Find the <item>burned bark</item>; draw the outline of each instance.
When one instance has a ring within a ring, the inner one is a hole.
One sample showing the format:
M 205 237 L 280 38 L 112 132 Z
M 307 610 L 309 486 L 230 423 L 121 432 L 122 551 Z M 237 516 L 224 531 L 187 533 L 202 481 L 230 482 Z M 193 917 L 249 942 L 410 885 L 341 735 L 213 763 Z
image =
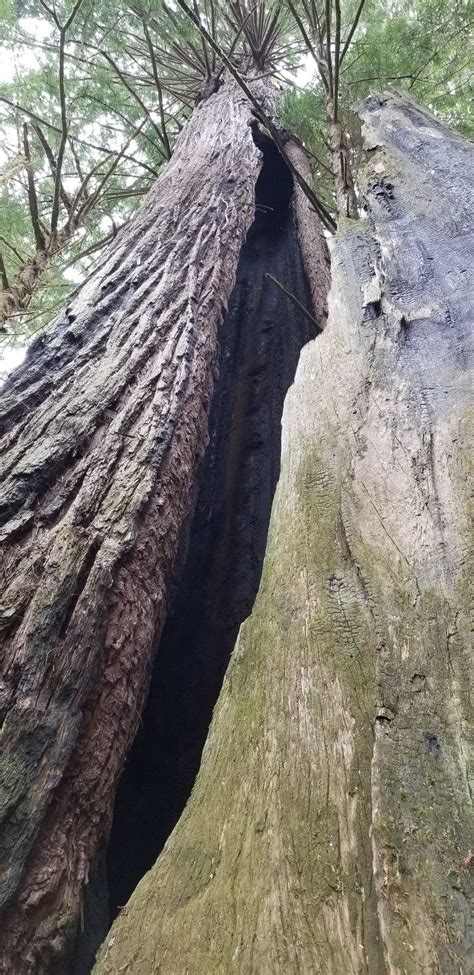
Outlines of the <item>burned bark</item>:
M 152 866 L 182 812 L 192 790 L 212 714 L 239 628 L 251 612 L 261 575 L 273 495 L 279 475 L 282 407 L 286 393 L 293 380 L 301 349 L 316 333 L 315 325 L 303 310 L 266 279 L 269 271 L 309 310 L 311 306 L 292 205 L 293 185 L 291 175 L 272 141 L 257 135 L 265 159 L 256 187 L 256 216 L 240 256 L 236 281 L 218 338 L 219 363 L 209 422 L 210 441 L 199 474 L 199 494 L 192 522 L 184 568 L 158 645 L 147 706 L 117 794 L 108 853 L 108 888 L 112 916 L 125 904 L 142 875 Z
M 0 500 L 3 552 L 1 711 L 3 745 L 0 804 L 1 830 L 1 971 L 18 973 L 63 972 L 80 916 L 84 890 L 109 826 L 117 780 L 139 720 L 150 676 L 152 651 L 164 622 L 178 549 L 196 495 L 196 473 L 206 445 L 208 415 L 217 360 L 217 332 L 234 282 L 240 250 L 254 215 L 255 186 L 263 157 L 252 136 L 250 103 L 230 80 L 199 106 L 179 139 L 173 157 L 137 217 L 119 235 L 94 274 L 72 299 L 64 319 L 31 346 L 24 364 L 8 381 L 1 394 L 2 459 L 4 478 Z
M 241 629 L 215 713 L 192 798 L 153 870 L 146 874 L 106 940 L 94 971 L 99 975 L 130 973 L 275 975 L 279 973 L 450 975 L 469 971 L 472 960 L 472 817 L 467 755 L 470 733 L 468 591 L 467 436 L 471 412 L 472 354 L 468 331 L 472 315 L 472 148 L 405 97 L 368 98 L 363 108 L 366 162 L 361 184 L 368 218 L 340 228 L 334 248 L 329 323 L 323 335 L 305 348 L 285 406 L 281 474 L 275 497 L 262 581 L 252 614 Z

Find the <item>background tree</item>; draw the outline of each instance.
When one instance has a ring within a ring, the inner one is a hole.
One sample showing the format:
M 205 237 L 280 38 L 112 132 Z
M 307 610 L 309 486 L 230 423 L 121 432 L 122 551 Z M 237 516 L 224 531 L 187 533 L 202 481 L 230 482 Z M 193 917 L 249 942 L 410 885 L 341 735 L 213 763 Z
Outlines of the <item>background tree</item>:
M 86 272 L 98 251 L 110 241 L 159 172 L 183 123 L 183 104 L 173 93 L 171 113 L 165 109 L 154 51 L 154 27 L 148 27 L 145 10 L 126 8 L 121 17 L 84 1 L 60 12 L 41 3 L 27 5 L 18 19 L 13 21 L 14 50 L 33 49 L 39 66 L 5 85 L 0 97 L 6 134 L 20 144 L 11 146 L 12 161 L 6 153 L 1 216 L 3 245 L 3 290 L 0 316 L 3 322 L 10 318 L 9 331 L 40 330 L 72 284 L 61 273 L 75 265 L 80 269 L 79 278 Z M 25 13 L 33 15 L 44 39 L 34 40 L 23 25 Z M 134 29 L 142 32 L 135 41 Z
M 202 84 L 203 73 L 211 78 L 216 65 L 216 50 L 211 47 L 207 57 L 200 34 L 183 11 L 158 2 L 125 4 L 119 9 L 85 0 L 78 7 L 64 39 L 64 82 L 68 135 L 64 153 L 62 182 L 73 202 L 86 178 L 85 196 L 74 214 L 68 214 L 60 195 L 59 230 L 51 231 L 53 199 L 51 163 L 59 151 L 63 126 L 59 90 L 60 35 L 52 9 L 34 0 L 15 5 L 5 2 L 1 13 L 7 53 L 17 50 L 18 68 L 14 80 L 3 86 L 4 155 L 0 217 L 2 244 L 2 316 L 9 315 L 8 331 L 0 339 L 4 347 L 46 326 L 74 281 L 89 273 L 98 252 L 133 211 L 166 158 Z M 198 13 L 224 49 L 230 50 L 237 25 L 239 54 L 257 56 L 261 37 L 280 32 L 270 72 L 285 87 L 278 113 L 311 153 L 319 200 L 334 218 L 334 171 L 349 209 L 356 203 L 345 183 L 356 163 L 357 134 L 350 112 L 350 104 L 379 82 L 406 86 L 440 115 L 469 135 L 472 130 L 472 92 L 469 43 L 472 14 L 470 3 L 460 0 L 447 12 L 445 3 L 429 1 L 385 5 L 372 0 L 366 3 L 345 3 L 342 7 L 293 2 L 280 9 L 280 20 L 265 34 L 276 11 L 268 9 L 269 22 L 259 21 L 258 5 L 238 3 L 222 8 L 214 2 Z M 325 80 L 299 94 L 285 68 L 297 65 L 306 53 Z M 43 229 L 35 234 L 30 208 L 36 194 Z M 73 7 L 55 6 L 59 22 L 65 23 Z M 32 162 L 26 165 L 23 123 L 28 125 L 27 140 Z M 24 51 L 34 51 L 36 68 L 26 67 Z M 338 144 L 347 140 L 351 159 L 343 145 L 341 170 Z M 249 36 L 253 29 L 256 45 L 252 54 Z M 337 46 L 341 63 L 336 72 L 334 61 Z M 329 84 L 338 89 L 336 98 L 329 96 Z M 100 194 L 95 193 L 109 170 Z
M 344 173 L 357 169 L 357 149 L 360 137 L 352 110 L 355 100 L 361 99 L 376 87 L 390 84 L 409 91 L 447 122 L 469 137 L 473 134 L 472 38 L 473 16 L 472 4 L 463 0 L 449 6 L 438 0 L 423 0 L 414 4 L 401 0 L 388 4 L 371 1 L 339 5 L 289 1 L 288 5 L 321 82 L 306 85 L 303 93 L 296 87 L 285 92 L 282 108 L 283 120 L 302 140 L 311 154 L 312 167 L 322 199 L 330 206 L 335 177 L 339 183 L 340 205 L 344 195 L 351 197 L 350 186 L 345 186 Z M 329 98 L 329 71 L 334 77 L 331 87 L 337 86 L 337 98 Z M 335 71 L 333 64 L 337 47 L 339 54 L 339 71 Z M 342 138 L 343 165 L 338 161 L 338 147 Z M 334 124 L 341 119 L 342 131 Z
M 345 107 L 349 109 L 350 101 L 365 96 L 375 84 L 385 85 L 389 83 L 409 92 L 447 123 L 472 139 L 474 128 L 473 110 L 472 31 L 474 23 L 474 9 L 469 0 L 457 0 L 448 6 L 438 0 L 425 0 L 415 5 L 399 0 L 388 9 L 386 4 L 371 3 L 368 20 L 353 46 L 352 55 L 346 69 L 342 91 Z

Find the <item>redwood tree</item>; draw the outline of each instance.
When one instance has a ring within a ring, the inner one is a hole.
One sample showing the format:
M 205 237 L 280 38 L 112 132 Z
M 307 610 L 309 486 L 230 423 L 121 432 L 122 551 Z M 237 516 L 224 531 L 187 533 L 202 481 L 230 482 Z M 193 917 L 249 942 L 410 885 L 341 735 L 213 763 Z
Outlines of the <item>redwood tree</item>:
M 176 973 L 399 972 L 463 972 L 469 963 L 467 781 L 465 452 L 467 355 L 468 146 L 408 100 L 387 96 L 366 102 L 365 167 L 358 183 L 364 218 L 340 222 L 333 258 L 330 326 L 306 351 L 285 414 L 282 474 L 274 507 L 262 582 L 253 613 L 242 629 L 217 708 L 194 794 L 155 868 L 144 878 L 104 944 L 96 972 Z M 204 25 L 202 54 L 194 46 L 191 61 L 204 66 L 205 84 L 168 164 L 133 221 L 122 230 L 54 327 L 35 341 L 1 395 L 3 592 L 0 613 L 3 646 L 0 693 L 3 744 L 0 801 L 0 955 L 2 970 L 23 975 L 67 972 L 94 872 L 107 842 L 117 784 L 143 709 L 153 660 L 188 535 L 206 443 L 222 323 L 246 235 L 255 219 L 256 184 L 262 168 L 261 146 L 270 132 L 294 178 L 295 228 L 313 303 L 308 315 L 319 331 L 326 324 L 327 252 L 315 209 L 330 228 L 335 221 L 311 188 L 304 151 L 280 129 L 274 117 L 274 88 L 268 79 L 276 22 L 255 17 L 253 5 L 232 4 L 239 38 L 264 37 L 233 60 Z M 202 29 L 195 7 L 178 3 Z
M 81 914 L 83 894 L 110 823 L 117 780 L 137 727 L 150 677 L 152 652 L 166 615 L 172 573 L 196 492 L 196 472 L 206 445 L 208 415 L 217 357 L 217 333 L 234 281 L 240 250 L 254 216 L 255 187 L 263 157 L 254 140 L 255 108 L 232 77 L 222 72 L 197 106 L 157 184 L 132 222 L 121 231 L 93 274 L 72 299 L 61 322 L 30 346 L 25 362 L 3 385 L 1 403 L 3 479 L 1 498 L 4 588 L 0 614 L 3 642 L 1 695 L 3 755 L 0 846 L 2 867 L 1 958 L 5 972 L 63 972 Z M 325 258 L 304 196 L 298 202 L 302 244 L 307 260 L 316 240 L 323 267 Z M 271 85 L 247 75 L 247 83 L 264 111 L 273 112 Z M 286 157 L 298 159 L 298 147 L 287 147 Z
M 473 296 L 469 273 L 474 243 L 471 212 L 473 148 L 405 96 L 369 96 L 362 108 L 365 153 L 360 185 L 366 219 L 341 225 L 333 249 L 328 328 L 303 350 L 294 385 L 286 401 L 283 424 L 282 471 L 275 498 L 260 589 L 252 613 L 241 629 L 213 720 L 193 794 L 155 866 L 143 878 L 106 939 L 94 971 L 98 975 L 155 973 L 206 975 L 285 975 L 291 973 L 366 975 L 465 975 L 472 962 L 472 787 L 470 777 L 472 651 L 469 642 L 468 430 L 472 430 L 472 356 L 469 351 Z

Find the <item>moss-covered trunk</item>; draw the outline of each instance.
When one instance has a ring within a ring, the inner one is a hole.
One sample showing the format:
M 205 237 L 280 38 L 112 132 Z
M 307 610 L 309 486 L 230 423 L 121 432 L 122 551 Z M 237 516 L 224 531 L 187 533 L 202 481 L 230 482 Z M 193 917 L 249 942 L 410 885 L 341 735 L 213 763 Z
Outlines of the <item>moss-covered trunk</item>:
M 473 305 L 469 279 L 472 266 L 472 148 L 409 101 L 393 96 L 368 99 L 363 108 L 366 164 L 359 182 L 365 197 L 367 219 L 341 226 L 334 248 L 329 324 L 323 335 L 305 348 L 285 407 L 281 475 L 275 498 L 262 582 L 252 614 L 242 628 L 217 707 L 192 798 L 155 867 L 146 874 L 108 936 L 95 969 L 96 975 L 184 975 L 304 975 L 436 975 L 471 971 L 470 869 L 473 863 L 468 770 L 471 661 L 468 652 L 468 437 L 471 364 L 467 332 Z

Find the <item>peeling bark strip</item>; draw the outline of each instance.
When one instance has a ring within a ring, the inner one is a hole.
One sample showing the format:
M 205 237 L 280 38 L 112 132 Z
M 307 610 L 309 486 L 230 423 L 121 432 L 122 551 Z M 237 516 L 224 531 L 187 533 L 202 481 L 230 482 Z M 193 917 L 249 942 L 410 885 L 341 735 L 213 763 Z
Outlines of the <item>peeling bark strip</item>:
M 368 154 L 363 186 L 369 218 L 341 229 L 334 247 L 329 324 L 323 335 L 305 347 L 284 413 L 282 471 L 275 499 L 262 581 L 252 615 L 243 625 L 220 698 L 191 800 L 155 867 L 143 879 L 102 947 L 95 974 L 229 975 L 317 975 L 466 975 L 472 956 L 470 793 L 467 772 L 470 718 L 468 683 L 473 664 L 468 655 L 467 497 L 469 400 L 472 387 L 472 352 L 467 333 L 472 314 L 472 148 L 406 98 L 369 99 L 362 110 Z
M 0 624 L 3 639 L 0 693 L 2 744 L 0 787 L 1 972 L 65 972 L 65 956 L 75 932 L 82 894 L 100 841 L 108 828 L 116 783 L 139 719 L 149 678 L 152 642 L 164 622 L 169 584 L 181 529 L 195 493 L 195 472 L 206 445 L 208 412 L 216 360 L 216 332 L 232 287 L 241 246 L 253 218 L 255 185 L 262 158 L 252 139 L 250 105 L 231 80 L 196 110 L 181 136 L 172 159 L 136 218 L 118 237 L 97 270 L 74 297 L 63 321 L 33 344 L 25 361 L 1 391 L 2 483 L 0 498 L 3 549 Z

